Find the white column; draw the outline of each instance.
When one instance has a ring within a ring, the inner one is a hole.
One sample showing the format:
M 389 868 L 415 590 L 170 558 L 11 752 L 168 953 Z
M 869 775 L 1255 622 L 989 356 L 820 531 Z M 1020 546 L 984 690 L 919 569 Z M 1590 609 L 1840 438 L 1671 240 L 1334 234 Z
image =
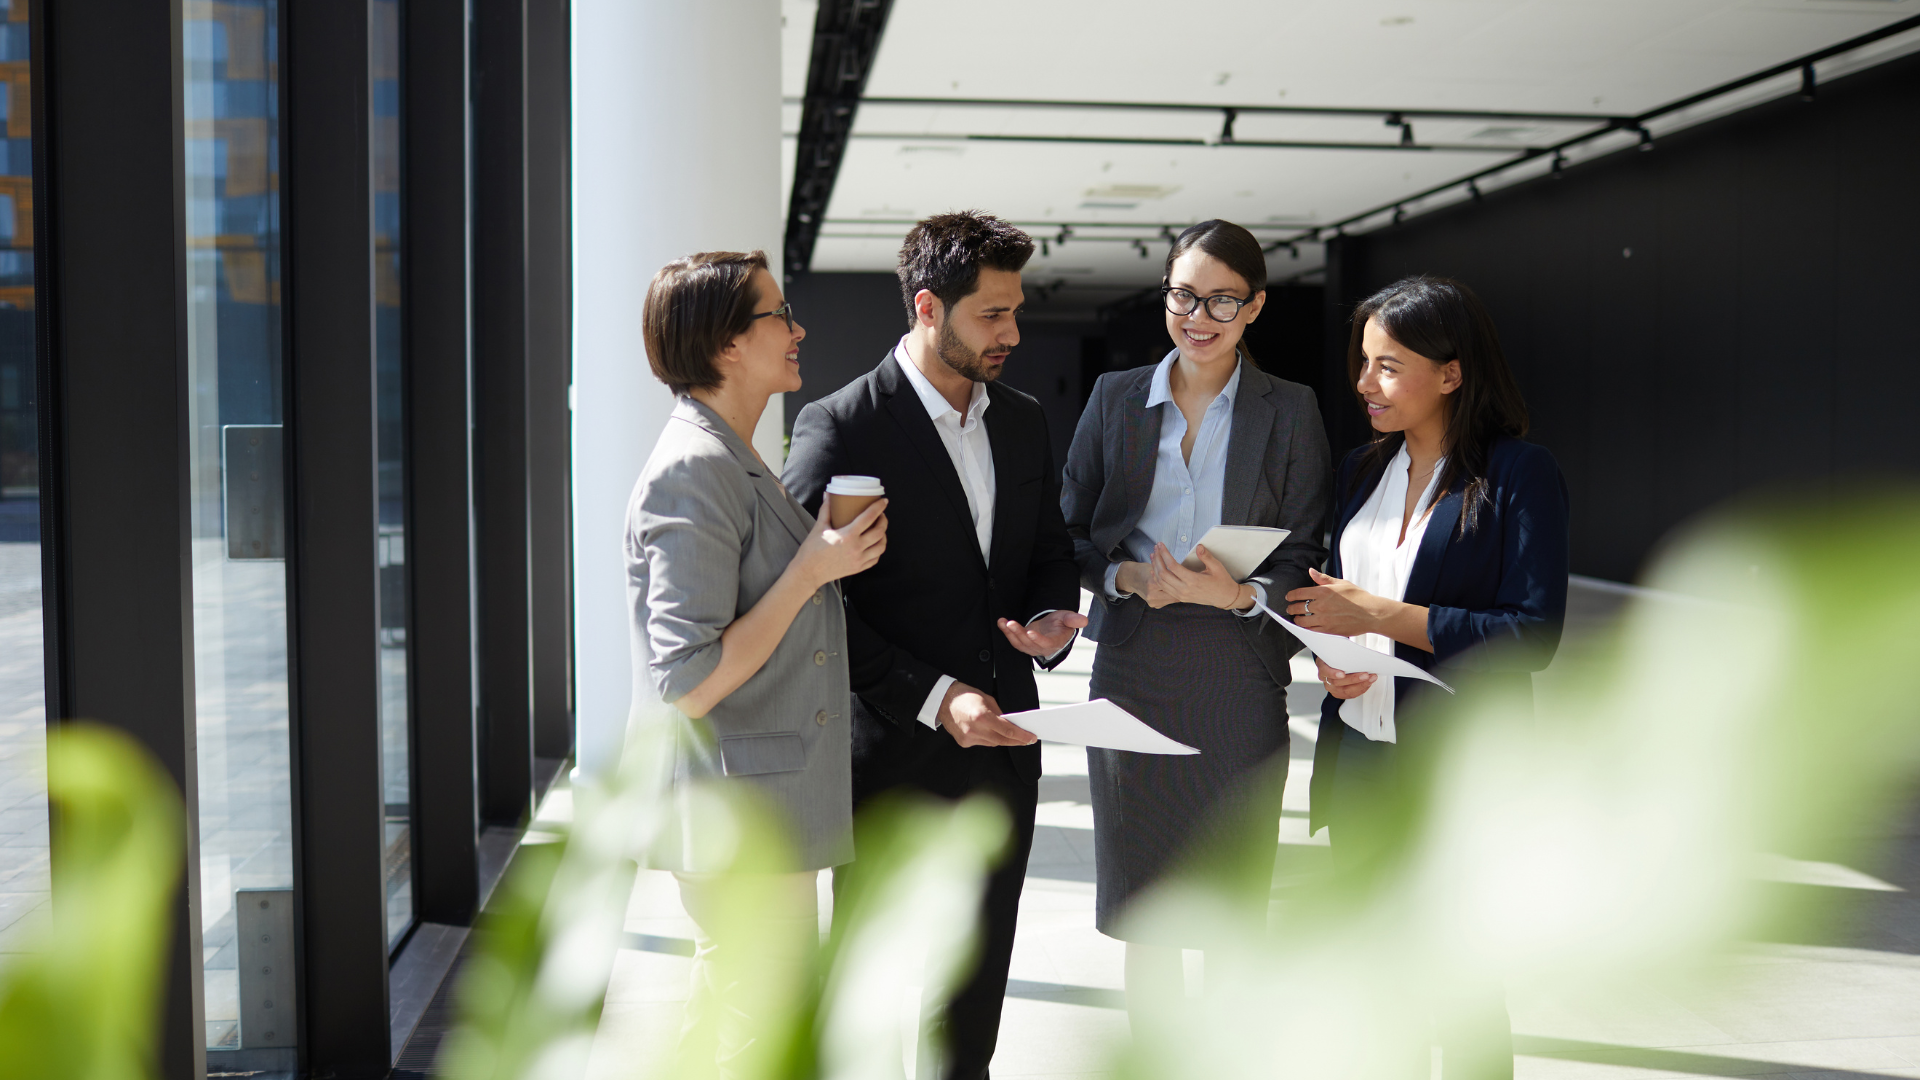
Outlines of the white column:
M 780 204 L 781 13 L 779 0 L 576 0 L 572 9 L 574 333 L 573 475 L 577 752 L 581 772 L 602 775 L 616 763 L 636 687 L 630 653 L 622 538 L 627 499 L 672 407 L 671 395 L 650 373 L 642 344 L 641 317 L 646 288 L 657 269 L 675 256 L 703 250 L 765 250 L 779 275 L 784 209 Z M 764 458 L 780 466 L 782 404 L 772 401 L 753 441 Z

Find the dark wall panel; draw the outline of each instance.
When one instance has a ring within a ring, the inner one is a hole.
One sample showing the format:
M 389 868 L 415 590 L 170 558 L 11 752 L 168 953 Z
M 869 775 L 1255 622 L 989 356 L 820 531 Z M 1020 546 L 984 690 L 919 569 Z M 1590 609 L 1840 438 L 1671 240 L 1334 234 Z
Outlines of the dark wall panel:
M 1533 439 L 1552 449 L 1566 473 L 1574 501 L 1573 567 L 1577 573 L 1631 580 L 1664 533 L 1701 510 L 1756 485 L 1791 483 L 1822 492 L 1853 473 L 1920 469 L 1920 447 L 1891 426 L 1849 416 L 1850 372 L 1920 360 L 1920 343 L 1898 325 L 1920 290 L 1920 201 L 1914 198 L 1920 141 L 1911 137 L 1920 107 L 1920 58 L 1906 58 L 1823 86 L 1816 101 L 1781 100 L 1663 138 L 1651 154 L 1629 151 L 1567 170 L 1564 179 L 1537 181 L 1337 245 L 1328 298 L 1338 311 L 1400 276 L 1421 272 L 1448 274 L 1472 284 L 1492 311 L 1533 413 Z M 1350 395 L 1343 388 L 1323 396 L 1337 443 L 1360 438 Z M 1328 364 L 1344 345 L 1346 327 L 1329 320 Z
M 876 366 L 907 330 L 907 318 L 896 277 L 890 273 L 810 273 L 785 284 L 784 291 L 807 335 L 801 346 L 802 390 L 784 395 L 786 426 L 789 432 L 794 418 L 805 404 L 830 394 Z
M 545 758 L 567 757 L 573 746 L 571 610 L 570 410 L 568 396 L 571 381 L 569 157 L 569 0 L 528 0 L 526 51 L 527 364 L 528 368 L 527 422 L 530 604 L 534 753 Z
M 473 274 L 476 502 L 478 540 L 481 809 L 484 820 L 511 826 L 531 816 L 533 787 L 532 683 L 529 565 L 526 95 L 526 0 L 476 0 L 473 6 L 475 96 Z

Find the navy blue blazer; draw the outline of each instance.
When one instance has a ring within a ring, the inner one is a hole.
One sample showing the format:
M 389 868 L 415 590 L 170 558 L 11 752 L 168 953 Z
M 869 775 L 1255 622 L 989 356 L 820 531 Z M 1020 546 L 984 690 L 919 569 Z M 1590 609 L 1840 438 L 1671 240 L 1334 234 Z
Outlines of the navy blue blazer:
M 1476 528 L 1465 536 L 1458 533 L 1465 483 L 1462 478 L 1436 504 L 1409 575 L 1404 602 L 1429 607 L 1428 635 L 1436 650 L 1432 653 L 1396 642 L 1396 656 L 1432 672 L 1454 687 L 1531 694 L 1531 673 L 1548 667 L 1557 649 L 1564 625 L 1569 571 L 1569 501 L 1565 482 L 1552 455 L 1541 446 L 1504 436 L 1490 447 L 1485 501 L 1481 504 Z M 1332 780 L 1346 726 L 1338 714 L 1342 701 L 1329 695 L 1322 704 L 1310 794 L 1312 831 L 1327 823 Z M 1344 530 L 1377 485 L 1381 469 L 1359 474 L 1364 446 L 1343 459 L 1336 484 L 1337 516 L 1328 573 L 1341 578 L 1340 547 Z M 1421 739 L 1420 721 L 1407 722 L 1408 710 L 1426 694 L 1445 692 L 1419 679 L 1395 680 L 1397 741 L 1402 745 Z

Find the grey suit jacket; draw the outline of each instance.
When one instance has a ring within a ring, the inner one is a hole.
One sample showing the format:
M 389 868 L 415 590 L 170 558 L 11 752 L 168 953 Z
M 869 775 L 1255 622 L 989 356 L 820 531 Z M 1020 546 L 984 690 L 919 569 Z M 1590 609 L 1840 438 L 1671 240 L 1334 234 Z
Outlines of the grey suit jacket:
M 1261 582 L 1275 611 L 1287 591 L 1310 584 L 1307 567 L 1323 565 L 1327 553 L 1322 541 L 1331 509 L 1332 474 L 1329 448 L 1314 392 L 1303 386 L 1267 375 L 1243 356 L 1240 387 L 1234 405 L 1222 505 L 1222 524 L 1286 528 L 1292 532 L 1250 579 Z M 1109 600 L 1104 592 L 1107 566 L 1129 558 L 1121 545 L 1140 520 L 1151 492 L 1160 435 L 1161 408 L 1147 408 L 1154 366 L 1100 375 L 1080 420 L 1069 453 L 1062 490 L 1063 513 L 1074 542 L 1084 588 L 1095 594 L 1085 635 L 1098 643 L 1119 644 L 1129 639 L 1148 609 L 1143 597 Z M 1289 683 L 1288 657 L 1298 649 L 1297 640 L 1262 616 L 1240 620 L 1249 641 L 1279 686 Z
M 744 785 L 792 837 L 796 869 L 819 869 L 852 859 L 850 716 L 845 612 L 837 584 L 824 587 L 803 607 L 764 666 L 702 718 L 691 718 L 671 706 L 708 676 L 720 661 L 722 630 L 755 605 L 786 569 L 815 520 L 787 494 L 749 446 L 706 406 L 682 395 L 643 471 L 629 503 L 625 544 L 635 681 L 635 722 L 664 724 L 670 729 L 675 819 L 649 860 L 656 869 L 704 870 L 711 802 L 693 796 L 702 784 Z

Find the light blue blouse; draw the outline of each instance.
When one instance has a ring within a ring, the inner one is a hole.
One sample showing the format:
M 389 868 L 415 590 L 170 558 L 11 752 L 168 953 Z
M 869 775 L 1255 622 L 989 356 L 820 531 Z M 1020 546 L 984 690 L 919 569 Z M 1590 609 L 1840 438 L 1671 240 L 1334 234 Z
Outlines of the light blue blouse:
M 1162 410 L 1154 477 L 1146 508 L 1122 546 L 1132 561 L 1149 562 L 1156 542 L 1165 544 L 1176 561 L 1184 560 L 1211 527 L 1221 524 L 1223 491 L 1234 404 L 1242 376 L 1239 364 L 1225 386 L 1204 411 L 1189 462 L 1180 450 L 1188 429 L 1186 418 L 1172 397 L 1169 377 L 1180 352 L 1175 348 L 1156 367 L 1145 406 Z M 1108 567 L 1105 580 L 1108 597 L 1120 598 L 1115 582 L 1119 566 L 1116 562 Z M 1264 588 L 1254 582 L 1257 601 L 1265 603 Z M 1258 614 L 1258 607 L 1250 607 L 1242 616 Z M 1248 363 L 1243 354 L 1240 365 Z

